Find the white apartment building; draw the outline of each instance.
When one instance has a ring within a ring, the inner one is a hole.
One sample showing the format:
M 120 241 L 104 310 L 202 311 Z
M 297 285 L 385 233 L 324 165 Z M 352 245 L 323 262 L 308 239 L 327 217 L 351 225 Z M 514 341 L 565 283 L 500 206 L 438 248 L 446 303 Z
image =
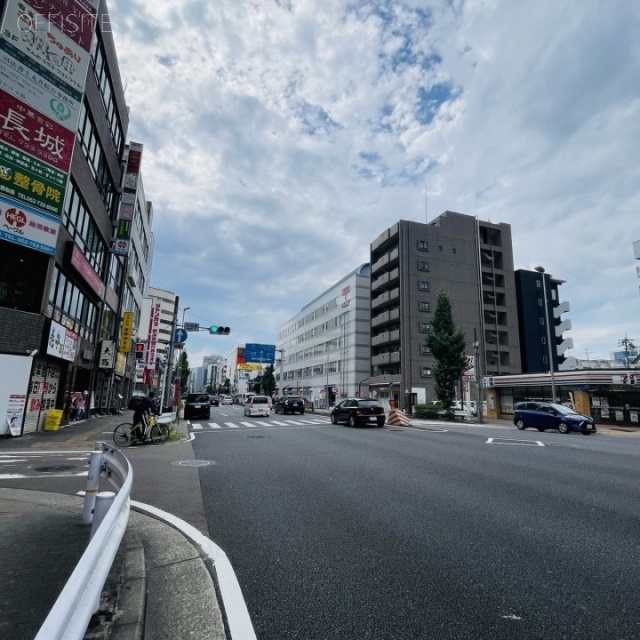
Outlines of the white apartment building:
M 276 346 L 276 379 L 279 384 L 279 395 L 302 395 L 319 407 L 331 406 L 342 398 L 357 396 L 360 392 L 360 384 L 370 378 L 370 264 L 365 262 L 303 307 L 299 313 L 279 328 Z M 364 393 L 368 393 L 368 385 L 363 385 Z

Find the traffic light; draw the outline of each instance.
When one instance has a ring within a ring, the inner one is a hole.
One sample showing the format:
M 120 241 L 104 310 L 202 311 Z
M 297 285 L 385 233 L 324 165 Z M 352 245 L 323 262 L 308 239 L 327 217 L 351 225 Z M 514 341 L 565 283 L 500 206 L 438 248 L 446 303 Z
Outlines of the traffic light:
M 144 360 L 145 356 L 146 348 L 146 346 L 144 342 L 137 342 L 136 344 L 135 355 L 135 359 L 138 360 Z
M 209 327 L 209 330 L 210 334 L 217 335 L 229 335 L 230 331 L 229 327 L 214 325 Z

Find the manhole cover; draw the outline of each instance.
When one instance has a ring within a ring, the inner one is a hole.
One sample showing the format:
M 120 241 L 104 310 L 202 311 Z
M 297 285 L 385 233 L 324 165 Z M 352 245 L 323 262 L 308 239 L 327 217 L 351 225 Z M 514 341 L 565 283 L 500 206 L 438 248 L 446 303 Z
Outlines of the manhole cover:
M 34 467 L 34 470 L 40 472 L 61 472 L 70 470 L 75 469 L 75 465 L 53 465 L 49 466 Z
M 195 467 L 208 466 L 214 463 L 210 461 L 202 460 L 185 460 L 181 461 L 172 462 L 171 464 L 178 466 Z

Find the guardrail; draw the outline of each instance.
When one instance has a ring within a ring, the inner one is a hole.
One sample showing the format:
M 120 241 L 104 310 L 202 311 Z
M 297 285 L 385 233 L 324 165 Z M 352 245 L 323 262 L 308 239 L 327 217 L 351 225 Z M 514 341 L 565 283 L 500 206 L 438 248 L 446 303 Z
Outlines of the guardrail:
M 91 540 L 72 574 L 39 631 L 35 640 L 82 640 L 92 615 L 98 608 L 101 592 L 106 581 L 128 523 L 130 507 L 130 496 L 133 478 L 131 465 L 125 456 L 116 449 L 99 441 L 91 457 L 83 517 L 83 523 L 92 523 Z M 117 494 L 110 492 L 96 493 L 100 474 L 104 476 L 118 490 Z M 95 508 L 87 507 L 93 503 Z

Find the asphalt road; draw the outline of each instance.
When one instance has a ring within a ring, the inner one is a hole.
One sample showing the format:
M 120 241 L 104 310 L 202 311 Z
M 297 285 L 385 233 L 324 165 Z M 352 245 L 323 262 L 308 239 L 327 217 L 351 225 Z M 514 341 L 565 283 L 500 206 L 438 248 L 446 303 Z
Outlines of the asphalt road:
M 389 428 L 353 428 L 323 424 L 198 430 L 193 443 L 195 457 L 212 463 L 198 470 L 210 537 L 225 550 L 238 576 L 259 640 L 405 639 L 640 639 L 638 515 L 640 442 L 598 435 L 590 437 L 483 427 L 452 427 L 447 432 Z M 211 419 L 224 427 L 226 422 L 283 420 L 281 415 L 264 420 L 243 418 L 239 407 L 213 409 Z

